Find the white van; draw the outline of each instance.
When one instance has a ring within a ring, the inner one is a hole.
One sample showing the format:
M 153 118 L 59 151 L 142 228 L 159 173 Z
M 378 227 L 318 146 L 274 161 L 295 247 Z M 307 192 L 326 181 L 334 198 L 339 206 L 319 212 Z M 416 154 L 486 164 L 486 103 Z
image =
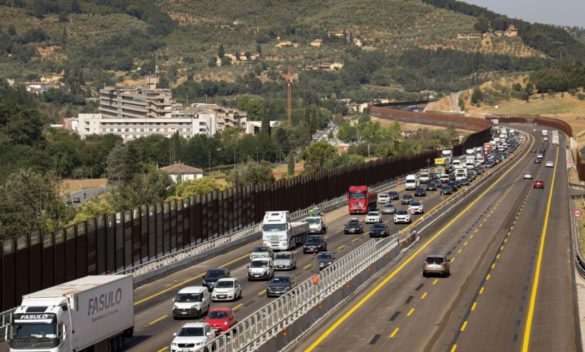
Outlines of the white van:
M 417 176 L 413 174 L 409 174 L 411 175 L 407 175 L 405 179 L 405 189 L 408 190 L 414 190 L 419 186 L 419 182 Z

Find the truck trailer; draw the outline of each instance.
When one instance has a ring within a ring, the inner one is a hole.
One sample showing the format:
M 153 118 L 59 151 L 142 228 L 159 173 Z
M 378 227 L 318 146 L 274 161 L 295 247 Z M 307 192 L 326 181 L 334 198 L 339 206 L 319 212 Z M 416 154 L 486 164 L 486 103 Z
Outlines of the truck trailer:
M 7 337 L 10 343 L 10 352 L 24 351 L 29 352 L 36 351 L 40 352 L 119 351 L 123 349 L 124 338 L 133 336 L 134 322 L 133 289 L 133 277 L 129 275 L 99 275 L 85 277 L 22 296 L 22 304 L 16 308 L 7 330 Z

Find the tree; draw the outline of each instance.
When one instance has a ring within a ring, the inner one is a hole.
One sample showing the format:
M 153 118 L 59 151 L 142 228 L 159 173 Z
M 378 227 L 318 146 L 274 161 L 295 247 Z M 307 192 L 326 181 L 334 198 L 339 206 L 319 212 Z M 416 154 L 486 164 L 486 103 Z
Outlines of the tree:
M 8 34 L 9 32 L 10 36 L 13 36 L 17 35 L 16 29 L 14 25 L 15 24 L 10 23 L 8 26 Z
M 79 207 L 77 209 L 75 216 L 71 221 L 70 224 L 76 224 L 101 215 L 106 214 L 110 214 L 115 212 L 115 210 L 111 204 L 107 201 L 109 195 L 103 194 L 99 196 L 89 200 Z
M 471 102 L 476 105 L 480 105 L 479 104 L 483 99 L 484 97 L 482 92 L 480 88 L 479 87 L 475 87 L 473 90 L 471 97 Z
M 295 172 L 295 164 L 294 155 L 291 153 L 289 156 L 288 160 L 287 171 L 287 175 L 290 176 L 294 176 Z
M 256 49 L 256 51 L 258 55 L 262 55 L 262 48 L 260 44 L 257 44 Z
M 330 144 L 326 142 L 321 141 L 310 145 L 302 154 L 302 157 L 305 162 L 305 171 L 309 173 L 317 172 L 323 170 L 325 165 L 327 161 L 335 157 L 337 153 L 335 148 Z
M 0 233 L 4 238 L 8 238 L 29 233 L 36 230 L 42 230 L 51 231 L 63 225 L 72 215 L 71 209 L 67 207 L 59 194 L 57 180 L 53 175 L 37 173 L 28 169 L 21 169 L 10 175 L 4 185 L 0 187 Z
M 220 44 L 218 48 L 218 51 L 217 56 L 221 59 L 223 59 L 225 55 L 225 50 L 223 44 Z
M 134 177 L 138 169 L 138 165 L 135 151 L 121 144 L 117 144 L 110 152 L 107 158 L 107 165 L 106 169 L 109 182 L 119 185 L 124 185 L 130 182 Z
M 234 185 L 248 185 L 257 183 L 274 181 L 273 171 L 269 163 L 264 161 L 260 162 L 249 161 L 239 165 L 232 169 L 229 175 L 229 181 Z
M 220 184 L 210 177 L 203 177 L 203 178 L 191 180 L 183 182 L 179 185 L 176 188 L 175 196 L 174 196 L 169 199 L 181 199 L 196 195 L 197 194 L 202 194 L 211 192 L 215 190 L 221 190 L 225 189 L 225 186 Z
M 111 194 L 110 203 L 116 211 L 136 208 L 142 205 L 159 203 L 163 201 L 173 193 L 175 188 L 174 184 L 170 177 L 165 173 L 161 171 L 154 165 L 148 165 L 144 173 L 140 173 L 135 175 L 131 182 L 118 188 Z

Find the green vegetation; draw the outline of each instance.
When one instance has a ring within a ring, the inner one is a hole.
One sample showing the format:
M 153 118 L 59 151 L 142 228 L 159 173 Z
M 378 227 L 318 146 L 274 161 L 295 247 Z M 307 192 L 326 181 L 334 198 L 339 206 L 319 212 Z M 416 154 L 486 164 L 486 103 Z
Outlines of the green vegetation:
M 542 93 L 551 92 L 564 92 L 580 88 L 585 87 L 585 64 L 581 61 L 575 61 L 571 62 L 566 62 L 547 69 L 538 70 L 530 76 L 530 81 L 538 91 Z

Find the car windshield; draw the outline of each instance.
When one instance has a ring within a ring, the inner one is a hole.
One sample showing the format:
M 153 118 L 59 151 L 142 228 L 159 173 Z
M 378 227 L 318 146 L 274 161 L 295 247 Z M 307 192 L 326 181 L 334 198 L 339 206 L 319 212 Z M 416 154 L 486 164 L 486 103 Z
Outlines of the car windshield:
M 397 213 L 397 215 L 406 215 L 409 213 L 405 210 L 399 210 Z
M 266 247 L 257 247 L 253 249 L 253 252 L 256 253 L 268 253 L 270 249 Z
M 175 302 L 185 303 L 190 302 L 201 302 L 202 298 L 202 294 L 200 293 L 178 293 L 175 299 Z
M 284 277 L 274 277 L 271 281 L 272 283 L 281 284 L 290 284 L 291 282 L 291 281 L 290 277 L 286 277 L 282 276 Z
M 413 202 L 411 205 L 414 207 L 419 206 L 422 204 L 419 202 Z
M 225 276 L 225 272 L 222 270 L 209 270 L 207 273 L 206 277 L 209 278 L 214 278 L 223 277 Z
M 207 317 L 210 319 L 227 319 L 228 317 L 228 312 L 224 311 L 209 311 Z
M 352 199 L 362 199 L 366 197 L 366 193 L 364 192 L 358 192 L 354 193 L 350 193 L 349 198 Z
M 357 220 L 350 220 L 348 223 L 348 225 L 352 225 L 354 226 L 359 224 L 359 221 Z
M 376 212 L 370 212 L 366 215 L 371 216 L 377 216 L 380 215 Z
M 262 226 L 264 232 L 273 232 L 286 231 L 287 229 L 287 224 L 266 224 Z
M 392 205 L 385 205 L 384 208 L 389 209 L 391 209 L 395 207 Z
M 427 257 L 426 262 L 430 264 L 440 264 L 444 261 L 442 257 Z
M 218 288 L 233 288 L 234 286 L 234 281 L 228 280 L 224 281 L 220 280 L 221 281 L 218 281 L 215 287 Z
M 404 194 L 403 199 L 410 199 L 413 197 L 410 195 L 405 195 Z
M 177 334 L 177 336 L 188 337 L 193 337 L 204 336 L 204 329 L 201 327 L 185 327 L 180 330 Z
M 399 193 L 393 191 L 391 192 L 389 192 L 388 195 L 391 196 L 395 196 Z
M 310 224 L 319 224 L 320 222 L 320 218 L 307 218 L 306 221 Z
M 322 259 L 320 260 L 327 259 L 333 259 L 333 256 L 331 254 L 327 253 L 321 253 L 318 255 L 318 259 Z
M 372 229 L 380 230 L 384 230 L 385 229 L 385 225 L 381 224 L 374 224 L 372 227 Z
M 310 236 L 307 241 L 309 243 L 320 243 L 322 240 L 320 236 Z
M 268 261 L 253 261 L 250 263 L 250 267 L 254 268 L 258 268 L 267 267 L 268 265 Z

